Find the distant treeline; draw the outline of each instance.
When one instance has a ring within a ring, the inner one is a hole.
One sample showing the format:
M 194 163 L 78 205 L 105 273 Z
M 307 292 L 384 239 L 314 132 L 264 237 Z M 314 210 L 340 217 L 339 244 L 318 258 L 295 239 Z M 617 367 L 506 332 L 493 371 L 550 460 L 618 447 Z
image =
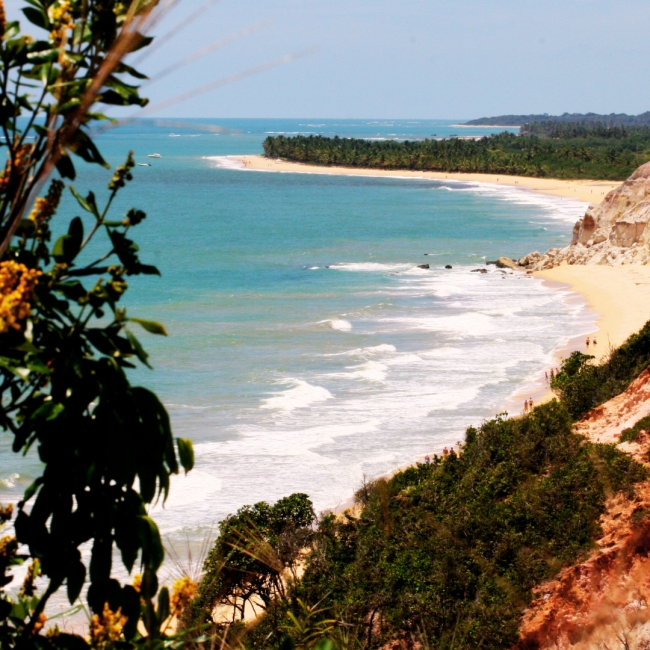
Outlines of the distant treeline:
M 577 122 L 571 123 L 549 122 L 536 122 L 522 125 L 520 135 L 533 135 L 558 139 L 572 139 L 590 137 L 602 139 L 608 139 L 621 140 L 637 136 L 644 138 L 650 138 L 650 126 L 613 126 L 605 123 L 593 122 Z
M 607 115 L 594 113 L 581 114 L 577 113 L 567 113 L 557 116 L 545 114 L 515 115 L 505 115 L 475 119 L 464 124 L 474 126 L 485 126 L 494 125 L 519 126 L 535 122 L 578 123 L 601 123 L 614 126 L 650 126 L 650 111 L 637 115 L 628 115 L 624 113 L 617 114 L 613 113 Z
M 640 165 L 650 160 L 650 129 L 641 127 L 624 128 L 582 124 L 554 125 L 553 129 L 542 123 L 529 125 L 530 135 L 517 135 L 506 132 L 478 139 L 458 139 L 411 141 L 374 141 L 323 136 L 268 137 L 264 143 L 264 152 L 269 157 L 311 164 L 384 169 L 497 174 L 572 179 L 584 178 L 607 180 L 624 180 Z

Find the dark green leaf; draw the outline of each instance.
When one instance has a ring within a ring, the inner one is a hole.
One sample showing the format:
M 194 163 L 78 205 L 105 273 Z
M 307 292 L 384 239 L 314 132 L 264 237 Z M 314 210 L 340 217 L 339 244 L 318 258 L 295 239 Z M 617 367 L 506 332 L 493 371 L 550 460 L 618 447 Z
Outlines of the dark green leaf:
M 160 566 L 164 557 L 164 552 L 159 531 L 153 519 L 147 516 L 140 516 L 136 518 L 138 523 L 137 530 L 143 552 L 143 563 L 149 566 L 156 571 Z
M 76 179 L 76 172 L 73 164 L 70 158 L 67 154 L 61 154 L 56 162 L 56 167 L 58 171 L 62 178 L 68 178 L 72 180 Z
M 29 21 L 35 25 L 39 27 L 44 29 L 49 30 L 49 21 L 44 11 L 34 8 L 30 7 L 22 8 L 22 11 Z
M 192 441 L 188 439 L 178 438 L 176 440 L 180 462 L 186 474 L 194 467 L 194 453 Z
M 147 367 L 152 368 L 148 361 L 148 355 L 136 337 L 127 329 L 125 331 L 134 353 L 142 363 L 144 363 Z
M 163 622 L 169 617 L 170 613 L 170 603 L 169 592 L 167 587 L 163 586 L 160 590 L 158 596 L 158 609 L 157 613 L 159 621 Z
M 72 563 L 68 570 L 67 581 L 67 593 L 70 604 L 73 604 L 79 596 L 85 580 L 86 574 L 86 569 L 83 563 L 79 560 Z

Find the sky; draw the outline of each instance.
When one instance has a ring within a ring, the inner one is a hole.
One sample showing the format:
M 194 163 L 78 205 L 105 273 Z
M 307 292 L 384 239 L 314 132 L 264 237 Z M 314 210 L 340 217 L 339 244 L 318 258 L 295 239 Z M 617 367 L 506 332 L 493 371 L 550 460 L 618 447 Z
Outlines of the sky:
M 200 17 L 169 40 L 138 67 L 148 75 L 156 74 L 198 50 L 240 34 L 234 41 L 152 83 L 143 92 L 153 105 L 311 48 L 318 50 L 152 113 L 161 117 L 262 117 L 467 119 L 504 114 L 583 112 L 624 112 L 634 114 L 650 110 L 650 39 L 646 36 L 650 21 L 650 3 L 644 0 L 354 0 L 179 0 L 152 33 L 162 36 L 202 6 L 207 8 Z M 22 0 L 5 0 L 9 20 L 21 17 Z M 33 27 L 22 17 L 23 27 Z

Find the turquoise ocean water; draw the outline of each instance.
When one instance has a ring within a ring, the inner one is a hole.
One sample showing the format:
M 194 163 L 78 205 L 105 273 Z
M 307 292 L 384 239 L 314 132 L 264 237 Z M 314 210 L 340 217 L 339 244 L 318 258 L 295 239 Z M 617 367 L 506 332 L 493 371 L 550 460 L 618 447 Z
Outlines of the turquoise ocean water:
M 229 155 L 260 153 L 266 134 L 309 132 L 373 138 L 409 138 L 490 133 L 492 129 L 459 131 L 450 121 L 200 120 L 181 124 L 139 122 L 107 132 L 100 139 L 100 147 L 112 166 L 121 162 L 129 148 L 146 167 L 135 167 L 135 180 L 115 203 L 115 217 L 134 205 L 149 213 L 146 222 L 134 231 L 145 261 L 159 266 L 163 278 L 133 278 L 125 302 L 131 315 L 159 320 L 169 329 L 168 339 L 142 334 L 156 371 L 137 370 L 132 378 L 158 391 L 170 412 L 175 434 L 194 440 L 197 468 L 188 476 L 175 479 L 166 508 L 154 508 L 162 531 L 173 538 L 204 531 L 243 504 L 275 499 L 297 491 L 309 493 L 319 511 L 348 499 L 365 478 L 371 478 L 462 439 L 464 428 L 498 412 L 509 396 L 538 380 L 551 362 L 551 351 L 568 338 L 592 330 L 593 315 L 566 293 L 519 274 L 471 273 L 488 259 L 565 245 L 585 204 L 491 185 L 379 178 L 244 171 Z M 10 453 L 8 435 L 0 434 L 0 501 L 16 500 L 38 471 L 35 460 L 21 460 Z M 82 193 L 106 184 L 111 172 L 81 167 L 75 186 Z M 79 212 L 69 197 L 60 211 L 68 217 Z M 217 133 L 208 129 L 216 124 L 226 129 Z M 429 262 L 429 271 L 416 267 Z

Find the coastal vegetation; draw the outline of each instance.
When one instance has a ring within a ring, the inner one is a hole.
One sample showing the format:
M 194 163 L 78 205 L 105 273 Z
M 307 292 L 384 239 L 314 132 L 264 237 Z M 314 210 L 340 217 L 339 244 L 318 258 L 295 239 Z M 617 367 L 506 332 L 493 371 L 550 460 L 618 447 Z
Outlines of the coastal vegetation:
M 537 586 L 584 556 L 601 533 L 599 521 L 607 498 L 618 493 L 633 499 L 636 484 L 647 479 L 647 469 L 612 445 L 592 443 L 574 431 L 574 423 L 587 411 L 625 390 L 650 364 L 650 322 L 599 365 L 589 356 L 576 353 L 567 358 L 552 385 L 558 398 L 514 419 L 503 414 L 466 431 L 464 443 L 449 453 L 362 486 L 356 495 L 356 511 L 322 516 L 313 530 L 308 529 L 309 513 L 289 530 L 302 530 L 304 544 L 301 576 L 294 568 L 286 577 L 284 592 L 262 606 L 266 614 L 252 626 L 238 621 L 233 629 L 238 643 L 249 647 L 292 648 L 297 647 L 378 648 L 399 642 L 407 647 L 454 648 L 512 648 L 517 642 L 521 614 L 535 596 Z M 242 574 L 251 585 L 257 575 L 251 559 L 279 558 L 278 536 L 259 517 L 274 507 L 258 503 L 225 521 L 207 565 L 200 593 L 212 582 L 216 564 L 230 571 L 248 562 Z M 213 610 L 197 600 L 195 605 L 208 621 Z M 231 588 L 230 597 L 248 592 Z M 232 524 L 240 533 L 232 539 Z
M 148 215 L 136 206 L 112 216 L 114 201 L 135 180 L 132 154 L 107 177 L 107 188 L 79 190 L 62 182 L 76 179 L 75 159 L 109 168 L 91 137 L 93 127 L 108 119 L 94 107 L 99 103 L 121 106 L 145 105 L 133 81 L 144 77 L 121 59 L 151 42 L 143 36 L 157 2 L 122 3 L 111 0 L 29 0 L 22 13 L 44 34 L 41 40 L 22 34 L 18 21 L 8 22 L 0 0 L 1 147 L 4 151 L 0 188 L 0 426 L 14 453 L 29 456 L 39 470 L 18 504 L 0 507 L 0 527 L 7 526 L 0 542 L 0 647 L 25 649 L 146 648 L 180 647 L 185 640 L 170 633 L 169 622 L 188 592 L 187 582 L 172 594 L 156 577 L 165 555 L 159 530 L 147 511 L 153 503 L 167 499 L 171 475 L 192 470 L 194 460 L 191 441 L 173 437 L 167 411 L 153 391 L 132 384 L 127 372 L 138 364 L 150 367 L 148 356 L 136 335 L 137 327 L 157 336 L 167 334 L 162 324 L 130 316 L 120 304 L 130 282 L 142 274 L 159 275 L 157 268 L 142 262 L 132 232 Z M 73 612 L 88 611 L 89 633 L 83 636 L 60 629 L 46 608 L 54 594 L 64 590 Z M 74 195 L 80 213 L 65 224 L 54 224 L 64 190 Z M 114 577 L 116 561 L 133 576 L 123 584 Z M 25 564 L 23 585 L 16 584 L 15 568 Z
M 650 126 L 650 111 L 636 115 L 630 115 L 623 113 L 600 114 L 594 113 L 565 113 L 557 116 L 546 114 L 512 115 L 505 115 L 479 118 L 463 123 L 472 126 L 488 126 L 492 125 L 503 126 L 521 126 L 536 122 L 563 123 L 595 123 L 613 126 L 628 126 L 637 125 Z
M 572 179 L 624 180 L 642 164 L 650 160 L 650 128 L 644 127 L 611 128 L 601 125 L 572 124 L 552 129 L 543 124 L 528 125 L 529 133 L 518 135 L 507 132 L 481 138 L 410 141 L 372 141 L 361 139 L 315 136 L 282 136 L 268 137 L 263 144 L 266 157 L 310 164 L 368 168 L 375 169 L 497 174 Z

